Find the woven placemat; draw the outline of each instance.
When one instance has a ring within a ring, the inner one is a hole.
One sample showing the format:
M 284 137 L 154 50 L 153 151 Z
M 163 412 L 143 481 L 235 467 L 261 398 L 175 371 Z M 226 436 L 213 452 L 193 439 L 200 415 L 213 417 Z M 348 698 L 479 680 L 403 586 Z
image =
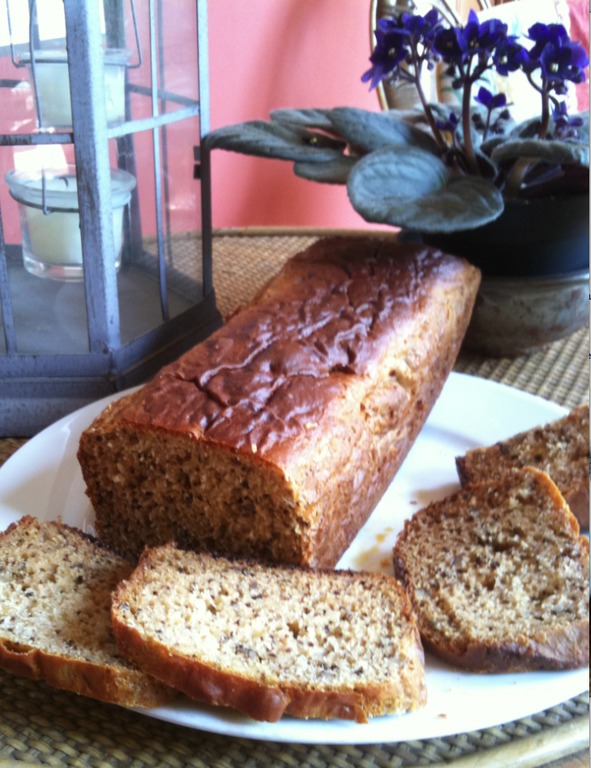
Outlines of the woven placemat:
M 250 768 L 255 765 L 273 768 L 319 768 L 323 766 L 340 766 L 408 768 L 423 765 L 457 764 L 456 768 L 497 765 L 506 768 L 540 765 L 585 746 L 588 724 L 588 698 L 582 696 L 540 713 L 503 726 L 443 738 L 378 745 L 331 746 L 262 742 L 201 732 L 154 720 L 138 713 L 107 705 L 0 672 L 0 758 L 47 765 L 101 768 L 134 768 L 158 766 L 208 768 Z
M 158 721 L 124 709 L 103 704 L 0 672 L 0 768 L 30 763 L 37 765 L 148 768 L 152 766 L 225 768 L 263 766 L 282 768 L 336 766 L 410 768 L 423 765 L 462 768 L 533 768 L 589 747 L 589 700 L 586 694 L 527 718 L 501 726 L 444 738 L 379 745 L 315 746 L 261 742 L 206 733 Z M 588 332 L 584 330 L 529 357 L 491 359 L 461 354 L 455 370 L 509 384 L 570 407 L 588 400 Z M 214 281 L 218 306 L 225 317 L 251 298 L 291 255 L 306 247 L 325 232 L 300 233 L 243 231 L 217 233 L 214 242 Z M 27 441 L 20 439 L 0 439 L 0 463 Z

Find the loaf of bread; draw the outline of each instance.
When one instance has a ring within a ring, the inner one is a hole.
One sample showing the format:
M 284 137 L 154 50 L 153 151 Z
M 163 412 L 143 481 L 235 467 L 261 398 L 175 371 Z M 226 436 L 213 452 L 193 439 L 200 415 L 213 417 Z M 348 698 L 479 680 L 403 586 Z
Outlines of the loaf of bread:
M 133 706 L 152 707 L 169 701 L 177 694 L 128 662 L 117 649 L 110 622 L 111 592 L 120 580 L 130 575 L 132 566 L 80 531 L 56 522 L 41 522 L 27 515 L 0 535 L 0 668 L 16 674 L 45 682 L 53 686 L 107 702 Z
M 413 443 L 454 364 L 472 309 L 481 273 L 464 261 L 423 247 L 367 236 L 322 239 L 290 260 L 249 305 L 233 316 L 224 327 L 166 368 L 140 390 L 110 405 L 81 436 L 78 456 L 95 515 L 98 536 L 120 552 L 136 558 L 145 545 L 153 546 L 174 539 L 180 546 L 232 556 L 318 567 L 334 566 L 382 496 Z
M 452 664 L 476 671 L 491 672 L 509 672 L 541 669 L 558 670 L 586 666 L 589 660 L 589 541 L 579 534 L 579 526 L 556 486 L 547 474 L 532 468 L 513 471 L 496 483 L 468 486 L 458 492 L 419 511 L 407 521 L 394 549 L 395 572 L 406 586 L 413 604 L 424 646 Z
M 113 597 L 112 619 L 115 636 L 122 651 L 149 673 L 198 701 L 233 707 L 256 720 L 277 721 L 285 712 L 301 718 L 340 718 L 366 722 L 370 716 L 414 710 L 426 702 L 423 651 L 407 594 L 391 575 L 264 565 L 250 561 L 233 561 L 166 545 L 145 550 L 133 575 L 119 586 Z
M 490 446 L 470 450 L 463 456 L 456 458 L 457 471 L 462 485 L 481 481 L 497 480 L 506 472 L 529 465 L 546 472 L 557 485 L 573 513 L 584 528 L 589 528 L 589 404 L 584 404 L 575 409 L 565 417 L 523 432 Z

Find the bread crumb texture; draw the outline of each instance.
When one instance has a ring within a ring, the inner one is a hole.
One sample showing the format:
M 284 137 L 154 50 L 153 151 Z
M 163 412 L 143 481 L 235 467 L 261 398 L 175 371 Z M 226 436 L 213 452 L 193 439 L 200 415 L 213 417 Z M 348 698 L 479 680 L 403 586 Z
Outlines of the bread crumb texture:
M 0 603 L 2 610 L 0 617 L 0 631 L 4 637 L 24 645 L 35 646 L 50 652 L 87 660 L 112 663 L 116 660 L 126 663 L 119 653 L 105 616 L 109 616 L 111 591 L 130 571 L 129 564 L 107 550 L 98 547 L 89 540 L 61 526 L 43 525 L 32 521 L 14 528 L 2 537 L 0 551 Z
M 406 593 L 394 578 L 379 574 L 319 571 L 268 566 L 244 561 L 232 561 L 165 546 L 146 551 L 130 581 L 120 587 L 114 599 L 114 624 L 117 637 L 127 650 L 135 648 L 136 660 L 167 683 L 174 681 L 190 696 L 241 708 L 253 718 L 275 720 L 285 711 L 304 717 L 348 717 L 363 721 L 370 715 L 414 709 L 425 704 L 423 653 Z M 252 700 L 244 702 L 242 692 L 253 687 Z M 276 693 L 273 706 L 260 703 Z
M 472 485 L 418 512 L 406 523 L 394 549 L 395 572 L 407 586 L 425 645 L 452 663 L 480 671 L 507 671 L 574 668 L 589 664 L 589 542 L 579 534 L 579 527 L 556 487 L 546 474 L 532 468 L 515 472 L 497 483 Z
M 78 530 L 55 522 L 41 522 L 27 515 L 0 535 L 0 667 L 99 699 L 125 704 L 150 706 L 171 699 L 171 692 L 148 678 L 121 654 L 115 642 L 110 622 L 111 594 L 116 585 L 131 572 L 132 565 Z
M 497 480 L 509 471 L 527 466 L 532 466 L 547 473 L 558 487 L 582 527 L 589 528 L 589 462 L 590 458 L 589 441 L 589 404 L 583 404 L 562 418 L 520 433 L 506 440 L 497 442 L 493 445 L 470 450 L 463 456 L 456 459 L 457 470 L 462 484 Z

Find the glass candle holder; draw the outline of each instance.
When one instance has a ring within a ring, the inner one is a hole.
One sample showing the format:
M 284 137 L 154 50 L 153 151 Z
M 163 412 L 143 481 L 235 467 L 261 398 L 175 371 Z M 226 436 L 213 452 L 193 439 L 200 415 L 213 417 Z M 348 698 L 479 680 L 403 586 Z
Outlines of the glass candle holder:
M 66 281 L 79 280 L 83 278 L 83 259 L 81 238 L 77 180 L 74 166 L 69 165 L 60 169 L 45 169 L 37 171 L 9 171 L 5 177 L 11 195 L 19 204 L 24 267 L 29 272 L 37 276 Z M 114 248 L 116 269 L 120 265 L 123 231 L 123 214 L 136 184 L 135 176 L 118 169 L 111 169 L 111 189 Z
M 42 127 L 72 128 L 72 115 L 67 51 L 61 50 L 41 50 L 35 52 L 35 77 L 31 76 L 31 80 L 34 84 L 40 107 Z M 104 53 L 104 71 L 105 105 L 108 126 L 121 124 L 125 119 L 125 69 L 130 56 L 130 51 L 123 49 L 107 49 Z M 30 66 L 30 56 L 25 55 L 22 61 L 28 61 Z

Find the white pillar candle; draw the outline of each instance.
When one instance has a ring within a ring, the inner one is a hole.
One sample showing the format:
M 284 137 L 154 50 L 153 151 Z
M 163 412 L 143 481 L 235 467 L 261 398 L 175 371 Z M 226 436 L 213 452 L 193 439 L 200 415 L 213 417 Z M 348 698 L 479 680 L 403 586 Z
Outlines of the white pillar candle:
M 80 229 L 80 218 L 78 213 L 62 212 L 56 211 L 45 215 L 42 210 L 23 205 L 31 254 L 39 261 L 48 264 L 65 265 L 82 265 L 82 247 Z M 122 243 L 122 224 L 123 208 L 113 209 L 113 233 L 116 259 L 120 254 Z
M 23 248 L 24 267 L 33 274 L 64 280 L 82 279 L 83 259 L 75 168 L 69 166 L 64 169 L 38 171 L 10 171 L 6 176 L 11 195 L 19 202 Z M 111 169 L 112 216 L 115 260 L 118 267 L 122 247 L 123 213 L 136 182 L 133 176 L 124 171 Z M 43 191 L 43 175 L 45 179 L 45 191 Z
M 40 104 L 43 127 L 72 127 L 72 117 L 67 55 L 65 51 L 43 51 L 35 51 L 35 76 L 34 83 Z M 125 67 L 130 55 L 128 50 L 108 49 L 104 53 L 104 76 L 106 117 L 108 125 L 114 125 L 125 121 Z M 31 80 L 33 83 L 33 76 L 31 72 Z

